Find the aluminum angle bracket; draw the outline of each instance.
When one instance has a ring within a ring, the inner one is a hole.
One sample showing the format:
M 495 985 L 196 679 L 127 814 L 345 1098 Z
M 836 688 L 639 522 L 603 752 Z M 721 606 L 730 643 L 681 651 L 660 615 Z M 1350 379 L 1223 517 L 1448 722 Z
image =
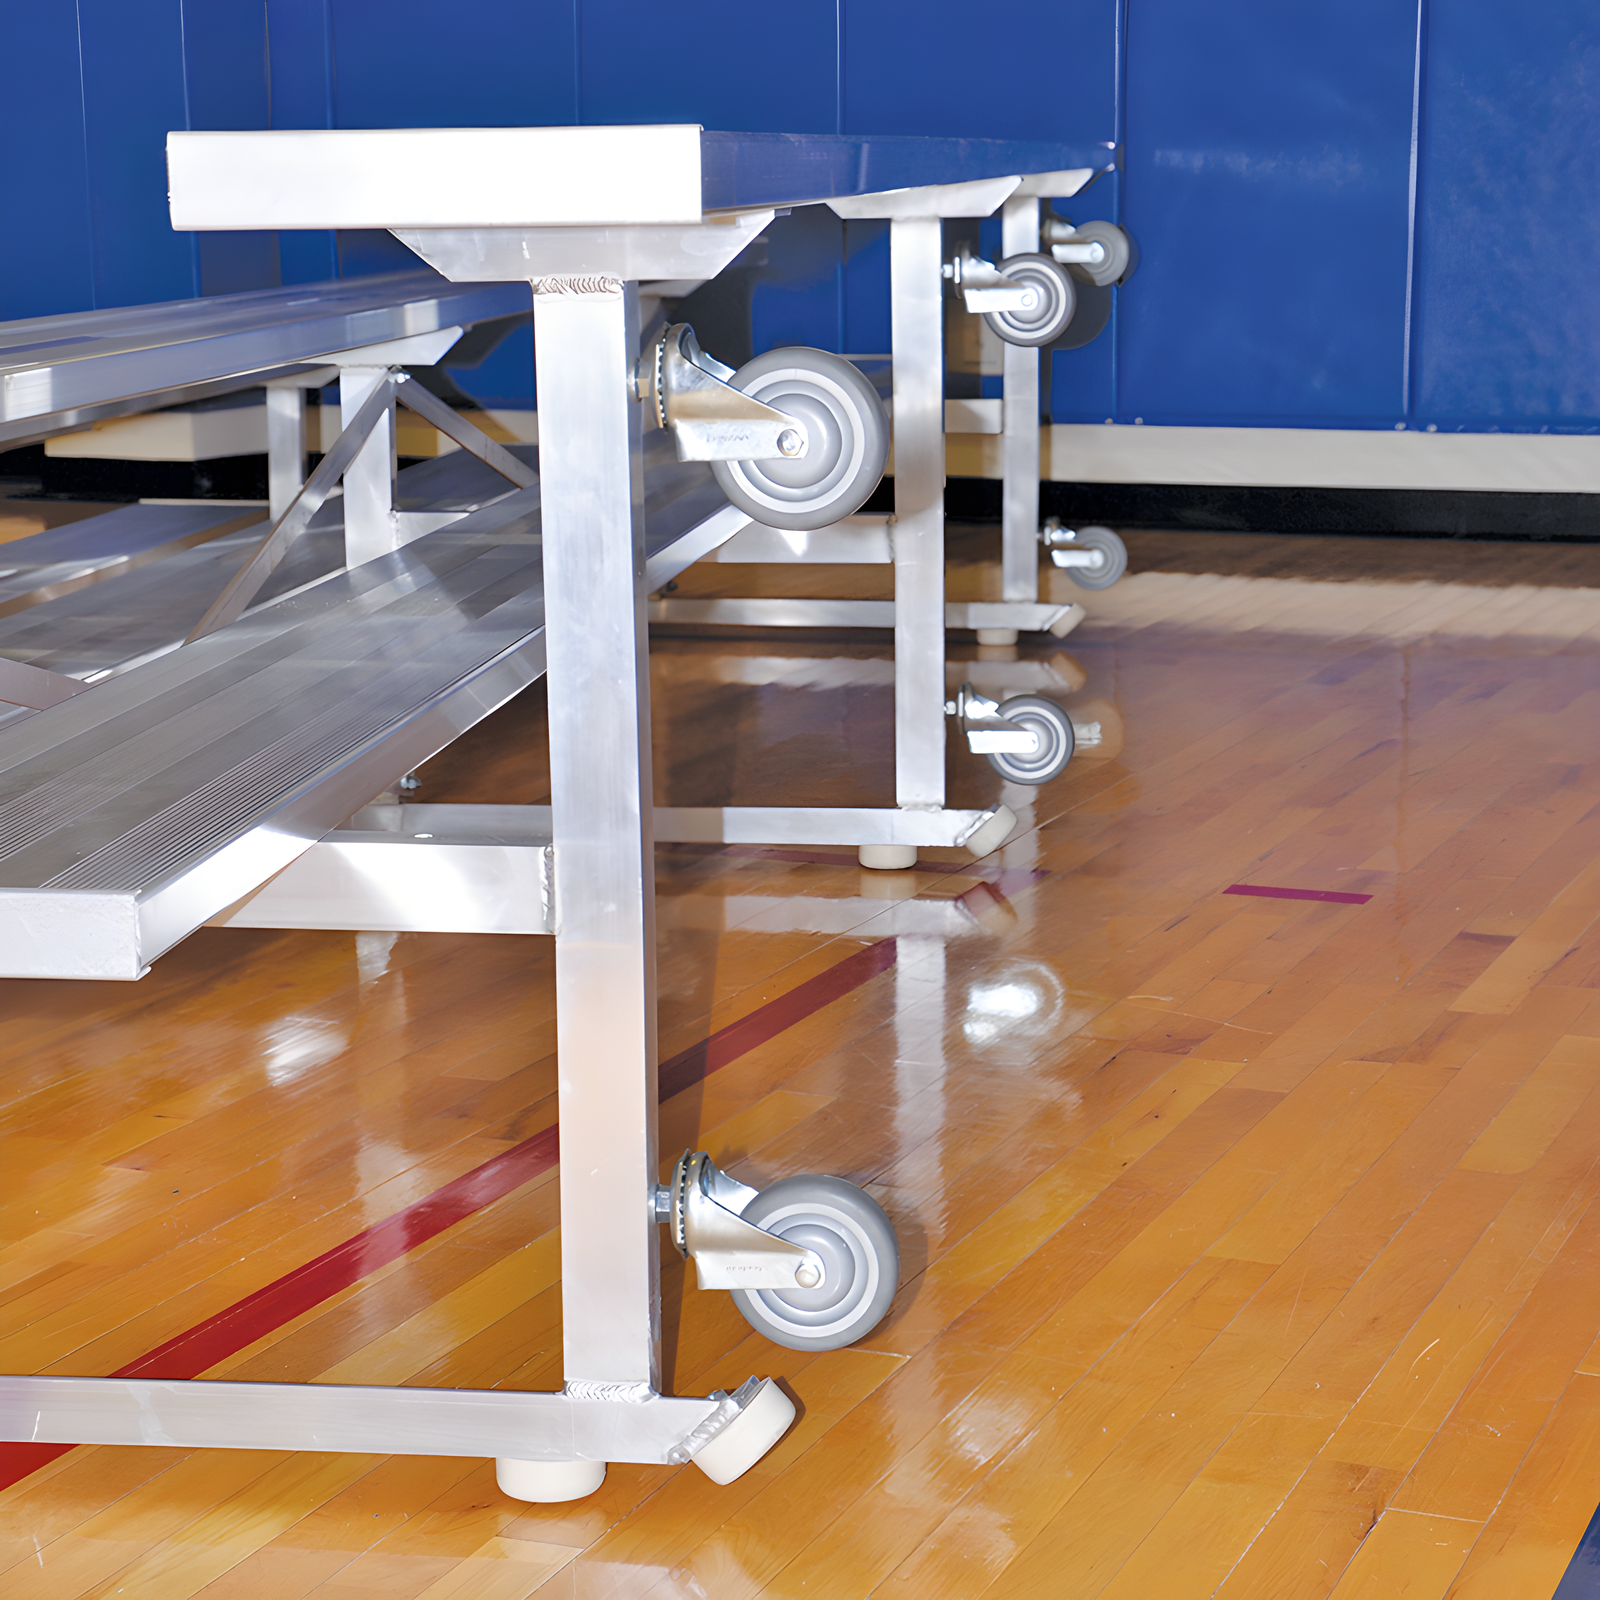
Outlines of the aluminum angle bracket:
M 667 327 L 657 341 L 642 354 L 633 375 L 633 397 L 646 406 L 652 425 L 673 430 L 679 461 L 754 460 L 793 460 L 805 458 L 808 447 L 804 423 L 732 387 L 733 369 L 703 353 L 689 324 L 677 324 Z
M 668 1223 L 679 1254 L 694 1260 L 700 1289 L 813 1289 L 824 1283 L 825 1267 L 819 1255 L 743 1220 L 740 1214 L 760 1192 L 723 1174 L 705 1152 L 685 1151 L 675 1166 L 668 1183 L 657 1189 L 657 1218 Z

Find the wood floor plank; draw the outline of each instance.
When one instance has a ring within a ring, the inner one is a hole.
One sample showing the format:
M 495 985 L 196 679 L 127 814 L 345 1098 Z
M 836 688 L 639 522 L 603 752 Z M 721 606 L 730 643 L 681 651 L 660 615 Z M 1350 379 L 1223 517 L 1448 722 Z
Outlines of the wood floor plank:
M 1375 1600 L 1403 1594 L 1409 1600 L 1443 1600 L 1480 1530 L 1481 1525 L 1452 1518 L 1390 1510 L 1383 1515 L 1332 1592 L 1338 1600 Z
M 1600 1112 L 1596 1103 L 1589 1124 L 1544 1174 L 1520 1188 L 1342 1418 L 1320 1406 L 1287 1433 L 1255 1416 L 1220 1448 L 1106 1592 L 1131 1593 L 1163 1566 L 1180 1562 L 1194 1593 L 1269 1593 L 1284 1580 L 1283 1554 L 1315 1544 L 1320 1573 L 1300 1574 L 1295 1586 L 1306 1594 L 1327 1591 L 1485 1360 L 1499 1335 L 1524 1305 L 1546 1263 L 1584 1215 L 1600 1190 L 1594 1155 Z M 1210 1565 L 1200 1555 L 1209 1540 L 1214 1549 Z
M 1593 1513 L 1588 1503 L 1593 1497 L 1592 1464 L 1600 1450 L 1600 1380 L 1585 1374 L 1574 1378 L 1559 1400 L 1546 1427 L 1517 1468 L 1516 1473 L 1447 1592 L 1451 1600 L 1485 1600 L 1489 1596 L 1554 1594 Z
M 1435 1239 L 1442 1228 L 1451 1243 L 1476 1238 L 1503 1201 L 1503 1191 L 1481 1174 L 1475 1192 L 1459 1185 L 1439 1197 L 1424 1225 L 1408 1230 L 1413 1238 L 1386 1251 L 1375 1269 L 1365 1274 L 1336 1317 L 1318 1318 L 1314 1332 L 1295 1331 L 1295 1311 L 1280 1324 L 1265 1293 L 1208 1346 L 1191 1369 L 1133 1429 L 1067 1504 L 984 1592 L 997 1597 L 1045 1595 L 1058 1572 L 1072 1570 L 1083 1594 L 1096 1595 L 1105 1589 L 1248 1411 L 1314 1418 L 1332 1401 L 1353 1399 L 1397 1330 L 1408 1326 L 1436 1288 L 1441 1270 Z
M 952 804 L 1012 804 L 1020 832 L 985 864 L 934 851 L 915 874 L 866 875 L 845 851 L 659 853 L 661 1052 L 690 1055 L 874 940 L 898 938 L 893 966 L 702 1078 L 694 1065 L 661 1113 L 662 1170 L 688 1145 L 759 1185 L 787 1172 L 837 1171 L 868 1185 L 900 1230 L 903 1278 L 889 1317 L 856 1347 L 819 1354 L 771 1346 L 669 1251 L 662 1271 L 664 1381 L 689 1394 L 773 1373 L 801 1406 L 796 1428 L 740 1482 L 719 1488 L 694 1469 L 616 1465 L 590 1500 L 534 1507 L 500 1497 L 488 1462 L 83 1449 L 0 1491 L 0 1585 L 10 1594 L 249 1598 L 891 1595 L 1192 1596 L 1549 1595 L 1600 1493 L 1600 1318 L 1590 1294 L 1600 1231 L 1600 762 L 1583 759 L 1600 694 L 1589 590 L 1417 581 L 1299 579 L 1321 543 L 1288 541 L 1272 577 L 1144 571 L 1094 602 L 1068 654 L 1031 644 L 978 669 L 1032 675 L 1117 730 L 1052 784 L 1024 793 L 952 749 Z M 8 984 L 0 1079 L 0 1366 L 103 1372 L 130 1360 L 545 1129 L 556 1117 L 552 951 L 543 940 L 204 929 L 135 986 Z M 521 1388 L 561 1384 L 558 1177 L 553 1168 L 227 1356 L 226 1377 Z M 891 792 L 892 662 L 882 641 L 663 639 L 653 657 L 659 796 L 665 803 L 883 802 Z M 542 686 L 423 769 L 429 800 L 547 799 Z M 684 582 L 780 586 L 793 572 L 709 567 Z M 987 553 L 952 568 L 952 593 L 999 593 Z M 1361 904 L 1226 895 L 1231 884 L 1370 896 Z M 799 572 L 819 593 L 883 583 L 882 572 Z

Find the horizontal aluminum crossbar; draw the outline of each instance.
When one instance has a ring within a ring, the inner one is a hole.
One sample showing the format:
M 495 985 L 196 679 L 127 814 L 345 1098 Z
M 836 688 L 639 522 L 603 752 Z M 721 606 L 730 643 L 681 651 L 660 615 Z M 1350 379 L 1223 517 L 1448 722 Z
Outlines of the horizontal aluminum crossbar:
M 701 808 L 656 807 L 655 838 L 661 842 L 727 843 L 861 846 L 865 844 L 893 844 L 920 848 L 966 846 L 1003 808 L 995 810 L 919 810 L 892 808 L 742 807 Z
M 661 624 L 785 627 L 894 629 L 895 601 L 803 598 L 722 598 L 700 599 L 672 596 L 651 601 L 648 620 Z M 1009 629 L 1026 632 L 1050 632 L 1061 638 L 1085 616 L 1082 606 L 1044 602 L 948 602 L 945 607 L 946 629 Z

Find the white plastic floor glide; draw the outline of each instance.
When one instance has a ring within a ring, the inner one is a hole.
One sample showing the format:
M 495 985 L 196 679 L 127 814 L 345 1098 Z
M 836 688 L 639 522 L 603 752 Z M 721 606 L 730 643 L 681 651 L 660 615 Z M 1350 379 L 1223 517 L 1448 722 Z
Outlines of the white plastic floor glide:
M 533 1503 L 558 1503 L 584 1498 L 599 1489 L 605 1479 L 607 1467 L 604 1461 L 551 1462 L 496 1458 L 496 1482 L 502 1493 L 511 1498 Z
M 693 1457 L 694 1463 L 715 1483 L 725 1485 L 742 1476 L 776 1444 L 796 1419 L 797 1411 L 794 1403 L 770 1377 L 737 1418 L 720 1432 Z

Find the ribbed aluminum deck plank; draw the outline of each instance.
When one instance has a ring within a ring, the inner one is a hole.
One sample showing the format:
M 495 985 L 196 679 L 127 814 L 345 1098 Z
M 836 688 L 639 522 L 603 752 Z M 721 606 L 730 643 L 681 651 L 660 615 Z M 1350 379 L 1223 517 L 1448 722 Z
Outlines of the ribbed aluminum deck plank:
M 0 655 L 80 678 L 91 678 L 177 646 L 258 543 L 267 527 L 264 509 L 243 513 L 227 506 L 125 506 L 4 546 L 0 553 L 16 565 L 13 577 L 0 576 Z M 467 452 L 459 451 L 406 469 L 398 475 L 397 497 L 401 510 L 466 511 L 497 502 L 511 492 L 511 485 Z M 255 604 L 265 604 L 338 569 L 343 561 L 342 497 L 326 502 L 285 562 L 263 587 Z M 511 451 L 532 466 L 538 458 L 534 446 L 514 446 Z M 159 571 L 140 570 L 159 558 Z
M 307 362 L 341 350 L 528 311 L 531 297 L 526 283 L 452 284 L 427 268 L 409 272 L 123 308 L 35 318 L 0 324 L 0 440 L 16 441 L 107 414 L 103 408 L 142 395 L 155 395 Z
M 0 733 L 0 975 L 135 978 L 163 951 L 262 883 L 369 799 L 533 681 L 544 670 L 538 486 L 519 491 L 377 561 L 329 576 L 200 641 L 124 672 L 59 705 L 7 724 Z M 647 554 L 655 581 L 694 560 L 707 529 L 737 522 L 704 466 L 684 467 L 654 446 L 646 494 Z M 227 547 L 226 539 L 147 569 L 150 576 Z

